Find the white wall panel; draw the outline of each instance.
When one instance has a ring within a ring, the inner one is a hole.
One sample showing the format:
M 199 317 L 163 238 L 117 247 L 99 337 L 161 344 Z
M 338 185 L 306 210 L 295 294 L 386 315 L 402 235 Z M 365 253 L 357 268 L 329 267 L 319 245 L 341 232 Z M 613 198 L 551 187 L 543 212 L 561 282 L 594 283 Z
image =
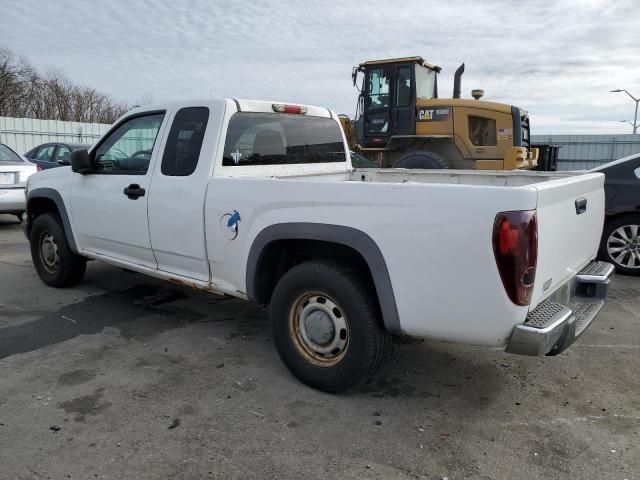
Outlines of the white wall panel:
M 72 122 L 53 120 L 43 120 L 24 118 L 0 117 L 0 143 L 4 143 L 22 155 L 37 145 L 50 142 L 84 143 L 93 144 L 110 128 L 110 124 Z

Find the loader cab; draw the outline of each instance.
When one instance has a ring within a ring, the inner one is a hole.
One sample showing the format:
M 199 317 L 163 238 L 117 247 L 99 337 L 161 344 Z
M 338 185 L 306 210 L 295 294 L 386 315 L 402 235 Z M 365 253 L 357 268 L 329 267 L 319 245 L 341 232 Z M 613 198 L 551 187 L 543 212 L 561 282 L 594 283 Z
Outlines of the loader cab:
M 365 62 L 354 68 L 353 75 L 354 84 L 358 82 L 359 72 L 363 74 L 356 121 L 356 128 L 359 142 L 363 147 L 384 148 L 393 135 L 415 135 L 416 98 L 428 99 L 437 97 L 437 77 L 440 67 L 428 64 L 420 57 L 409 57 L 397 59 L 371 61 Z

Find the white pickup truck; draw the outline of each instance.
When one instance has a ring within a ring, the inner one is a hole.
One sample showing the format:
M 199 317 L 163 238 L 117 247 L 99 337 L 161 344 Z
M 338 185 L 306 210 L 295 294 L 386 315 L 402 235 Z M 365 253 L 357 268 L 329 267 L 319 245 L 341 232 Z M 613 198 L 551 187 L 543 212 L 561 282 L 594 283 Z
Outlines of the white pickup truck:
M 87 259 L 94 259 L 199 289 L 270 305 L 274 342 L 284 363 L 299 380 L 325 391 L 341 391 L 369 378 L 381 363 L 392 334 L 503 348 L 524 355 L 553 355 L 562 352 L 588 327 L 603 305 L 613 267 L 595 260 L 604 218 L 603 174 L 564 175 L 551 173 L 401 170 L 353 170 L 337 115 L 325 108 L 258 101 L 220 99 L 197 102 L 183 102 L 135 109 L 120 118 L 92 149 L 73 152 L 70 167 L 46 170 L 29 178 L 24 226 L 36 270 L 45 284 L 65 288 L 82 280 Z

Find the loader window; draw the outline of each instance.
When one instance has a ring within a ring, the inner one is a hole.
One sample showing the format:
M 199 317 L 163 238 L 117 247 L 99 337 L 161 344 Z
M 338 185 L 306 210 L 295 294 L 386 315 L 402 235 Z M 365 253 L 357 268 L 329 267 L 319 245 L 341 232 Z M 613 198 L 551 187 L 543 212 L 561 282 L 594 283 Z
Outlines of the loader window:
M 396 86 L 396 107 L 405 107 L 409 105 L 411 98 L 411 72 L 409 67 L 399 67 L 398 72 Z
M 310 116 L 283 114 L 240 112 L 231 117 L 228 127 L 223 158 L 223 166 L 265 165 L 346 162 L 346 153 L 339 124 L 334 119 Z
M 493 146 L 497 145 L 496 132 L 496 121 L 492 119 L 474 116 L 469 116 L 468 118 L 469 138 L 474 146 Z
M 417 98 L 430 99 L 436 97 L 435 87 L 436 83 L 436 72 L 421 65 L 416 65 L 415 68 L 416 94 Z
M 369 72 L 368 80 L 369 80 L 367 89 L 368 95 L 368 102 L 367 109 L 370 110 L 385 108 L 389 108 L 389 90 L 391 79 L 390 72 L 382 69 L 374 69 Z

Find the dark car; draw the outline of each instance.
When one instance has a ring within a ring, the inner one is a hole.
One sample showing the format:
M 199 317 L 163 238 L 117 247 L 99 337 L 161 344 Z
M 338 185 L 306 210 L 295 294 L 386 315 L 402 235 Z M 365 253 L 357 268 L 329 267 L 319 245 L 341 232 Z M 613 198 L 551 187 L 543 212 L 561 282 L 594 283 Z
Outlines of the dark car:
M 61 143 L 48 143 L 37 146 L 23 155 L 37 165 L 38 171 L 70 164 L 70 156 L 72 151 L 82 149 L 89 149 L 91 145 L 71 143 Z
M 605 223 L 600 248 L 599 256 L 603 259 L 614 264 L 619 273 L 634 275 L 640 275 L 640 153 L 605 164 L 590 171 L 605 173 Z

